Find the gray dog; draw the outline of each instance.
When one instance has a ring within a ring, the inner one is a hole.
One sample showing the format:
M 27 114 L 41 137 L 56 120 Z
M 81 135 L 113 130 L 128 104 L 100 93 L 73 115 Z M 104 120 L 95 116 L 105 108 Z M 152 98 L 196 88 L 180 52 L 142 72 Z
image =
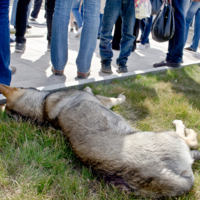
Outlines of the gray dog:
M 100 174 L 104 178 L 112 183 L 137 195 L 155 198 L 181 195 L 190 190 L 194 182 L 194 176 L 191 167 L 194 160 L 200 159 L 200 155 L 198 151 L 190 151 L 190 148 L 197 148 L 197 134 L 191 129 L 186 129 L 182 121 L 178 120 L 173 121 L 176 131 L 161 132 L 157 133 L 153 132 L 137 132 L 132 129 L 123 118 L 110 110 L 112 106 L 123 103 L 126 99 L 124 95 L 119 95 L 118 98 L 109 98 L 98 95 L 94 96 L 90 88 L 86 86 L 85 91 L 73 90 L 69 90 L 53 92 L 45 91 L 40 91 L 31 88 L 27 89 L 10 87 L 0 84 L 0 91 L 7 99 L 5 111 L 16 119 L 20 116 L 28 117 L 38 122 L 49 122 L 55 127 L 59 127 L 65 134 L 69 140 L 75 153 L 84 164 L 91 167 L 94 173 Z

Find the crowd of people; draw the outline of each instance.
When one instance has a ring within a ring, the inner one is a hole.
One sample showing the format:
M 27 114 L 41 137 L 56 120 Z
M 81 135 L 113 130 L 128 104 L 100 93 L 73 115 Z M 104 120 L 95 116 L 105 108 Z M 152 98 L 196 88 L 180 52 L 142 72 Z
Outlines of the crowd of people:
M 104 73 L 112 73 L 112 69 L 111 65 L 113 54 L 113 49 L 120 50 L 119 56 L 116 61 L 118 66 L 118 73 L 125 73 L 128 71 L 127 60 L 132 51 L 136 49 L 145 49 L 150 47 L 149 36 L 153 20 L 153 16 L 141 20 L 135 19 L 135 6 L 133 0 L 45 0 L 45 16 L 47 24 L 47 36 L 48 44 L 47 48 L 50 52 L 52 67 L 52 73 L 55 75 L 62 75 L 68 60 L 68 27 L 70 22 L 71 31 L 73 31 L 73 26 L 77 27 L 75 37 L 80 37 L 80 47 L 76 61 L 78 78 L 86 78 L 90 75 L 91 61 L 96 47 L 97 39 L 100 39 L 99 47 L 101 60 L 101 71 Z M 182 64 L 183 50 L 186 43 L 190 25 L 195 15 L 194 31 L 194 35 L 191 46 L 184 48 L 190 51 L 196 52 L 197 50 L 200 37 L 200 0 L 195 0 L 192 2 L 189 0 L 172 0 L 172 5 L 174 9 L 175 25 L 175 35 L 169 40 L 167 56 L 165 60 L 158 63 L 153 64 L 153 67 L 160 67 L 165 66 L 177 68 Z M 26 29 L 31 27 L 28 23 L 28 18 L 33 21 L 36 20 L 42 4 L 42 0 L 18 0 L 14 0 L 12 10 L 11 20 L 10 23 L 16 28 L 15 51 L 23 53 L 26 48 L 26 41 L 25 37 Z M 10 43 L 9 16 L 9 0 L 1 0 L 0 5 L 0 84 L 10 85 L 11 77 L 17 69 L 10 67 Z M 140 27 L 141 31 L 141 37 L 137 40 Z M 114 36 L 112 36 L 113 27 L 115 27 Z M 31 7 L 34 2 L 34 6 L 31 13 Z

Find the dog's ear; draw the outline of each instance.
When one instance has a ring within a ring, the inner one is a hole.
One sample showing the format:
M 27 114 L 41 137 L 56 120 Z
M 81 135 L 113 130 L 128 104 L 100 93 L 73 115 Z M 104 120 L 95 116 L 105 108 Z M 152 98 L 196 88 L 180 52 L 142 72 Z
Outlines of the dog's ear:
M 6 97 L 8 101 L 13 101 L 13 102 L 24 94 L 26 90 L 24 89 L 17 88 L 8 86 L 1 84 L 0 85 L 0 93 L 1 93 Z

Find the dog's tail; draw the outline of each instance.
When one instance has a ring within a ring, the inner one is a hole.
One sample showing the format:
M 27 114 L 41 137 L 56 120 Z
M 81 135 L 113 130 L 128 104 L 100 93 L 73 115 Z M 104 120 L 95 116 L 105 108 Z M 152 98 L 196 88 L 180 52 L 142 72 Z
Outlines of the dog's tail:
M 194 160 L 195 161 L 200 160 L 200 151 L 195 150 L 191 150 L 193 151 L 190 151 L 191 155 Z

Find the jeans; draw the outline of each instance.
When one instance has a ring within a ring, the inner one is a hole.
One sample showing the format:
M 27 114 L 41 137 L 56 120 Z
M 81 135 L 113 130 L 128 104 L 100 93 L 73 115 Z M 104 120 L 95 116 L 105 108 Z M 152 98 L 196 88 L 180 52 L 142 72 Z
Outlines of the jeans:
M 75 18 L 79 28 L 83 27 L 82 26 L 83 20 L 82 21 L 83 17 L 83 4 L 81 8 L 81 12 L 80 14 L 79 9 L 81 1 L 82 0 L 73 0 L 72 8 L 72 12 Z
M 198 46 L 200 37 L 200 2 L 192 2 L 192 3 L 187 13 L 186 20 L 186 28 L 185 39 L 185 43 L 186 43 L 188 35 L 190 25 L 195 14 L 194 32 L 193 41 L 192 39 L 192 44 L 190 46 L 191 49 L 195 51 L 197 51 Z
M 31 17 L 36 18 L 38 17 L 39 12 L 42 5 L 42 0 L 35 0 L 34 3 L 34 8 L 31 13 Z
M 1 0 L 0 3 L 0 43 L 0 82 L 1 84 L 10 85 L 11 79 L 11 70 L 9 69 L 10 61 L 10 39 L 9 20 L 9 0 Z
M 26 41 L 25 36 L 24 38 L 26 32 L 27 18 L 28 7 L 31 0 L 19 0 L 18 3 L 17 7 L 16 20 L 16 32 L 15 34 L 16 38 L 16 42 L 19 43 L 26 43 Z
M 98 31 L 98 37 L 100 38 L 101 33 L 102 23 L 103 14 L 100 14 L 99 17 L 100 17 L 100 21 Z
M 135 38 L 133 35 L 133 30 L 135 22 L 135 10 L 134 1 L 132 0 L 107 0 L 104 12 L 104 16 L 103 16 L 101 33 L 100 44 L 99 46 L 100 50 L 101 62 L 109 64 L 112 60 L 113 54 L 111 47 L 112 33 L 113 27 L 115 23 L 119 16 L 120 15 L 121 15 L 122 21 L 122 37 L 120 45 L 121 46 L 120 51 L 119 58 L 117 58 L 117 64 L 120 65 L 125 65 L 132 50 L 133 44 L 133 42 Z
M 19 0 L 14 0 L 13 3 L 11 17 L 10 22 L 11 26 L 12 24 L 15 28 L 16 24 L 16 20 L 17 6 Z M 33 0 L 31 0 L 28 7 L 27 18 L 27 25 L 29 25 L 28 20 L 30 13 L 33 2 Z
M 80 40 L 80 46 L 78 56 L 76 60 L 77 67 L 79 72 L 83 73 L 87 73 L 90 69 L 92 57 L 96 47 L 97 38 L 99 22 L 100 0 L 83 0 L 83 12 L 84 10 L 83 20 L 84 22 Z M 52 27 L 51 50 L 51 61 L 55 70 L 63 70 L 67 62 L 68 58 L 68 26 L 70 17 L 70 13 L 72 5 L 73 0 L 56 0 Z
M 47 39 L 49 43 L 51 43 L 51 39 L 52 27 L 53 16 L 55 7 L 55 1 L 57 0 L 47 0 L 45 1 L 46 5 L 46 13 L 47 29 Z
M 141 20 L 141 39 L 140 37 L 141 41 L 141 44 L 144 45 L 149 43 L 149 35 L 151 31 L 151 28 L 153 20 L 153 16 L 151 14 L 150 18 L 145 18 Z
M 175 19 L 175 32 L 173 37 L 169 40 L 168 51 L 167 55 L 166 60 L 175 63 L 181 63 L 183 55 L 183 50 L 185 42 L 185 32 L 186 20 L 185 20 L 188 9 L 189 8 L 190 0 L 172 0 L 172 6 L 174 7 L 175 11 L 174 15 Z

